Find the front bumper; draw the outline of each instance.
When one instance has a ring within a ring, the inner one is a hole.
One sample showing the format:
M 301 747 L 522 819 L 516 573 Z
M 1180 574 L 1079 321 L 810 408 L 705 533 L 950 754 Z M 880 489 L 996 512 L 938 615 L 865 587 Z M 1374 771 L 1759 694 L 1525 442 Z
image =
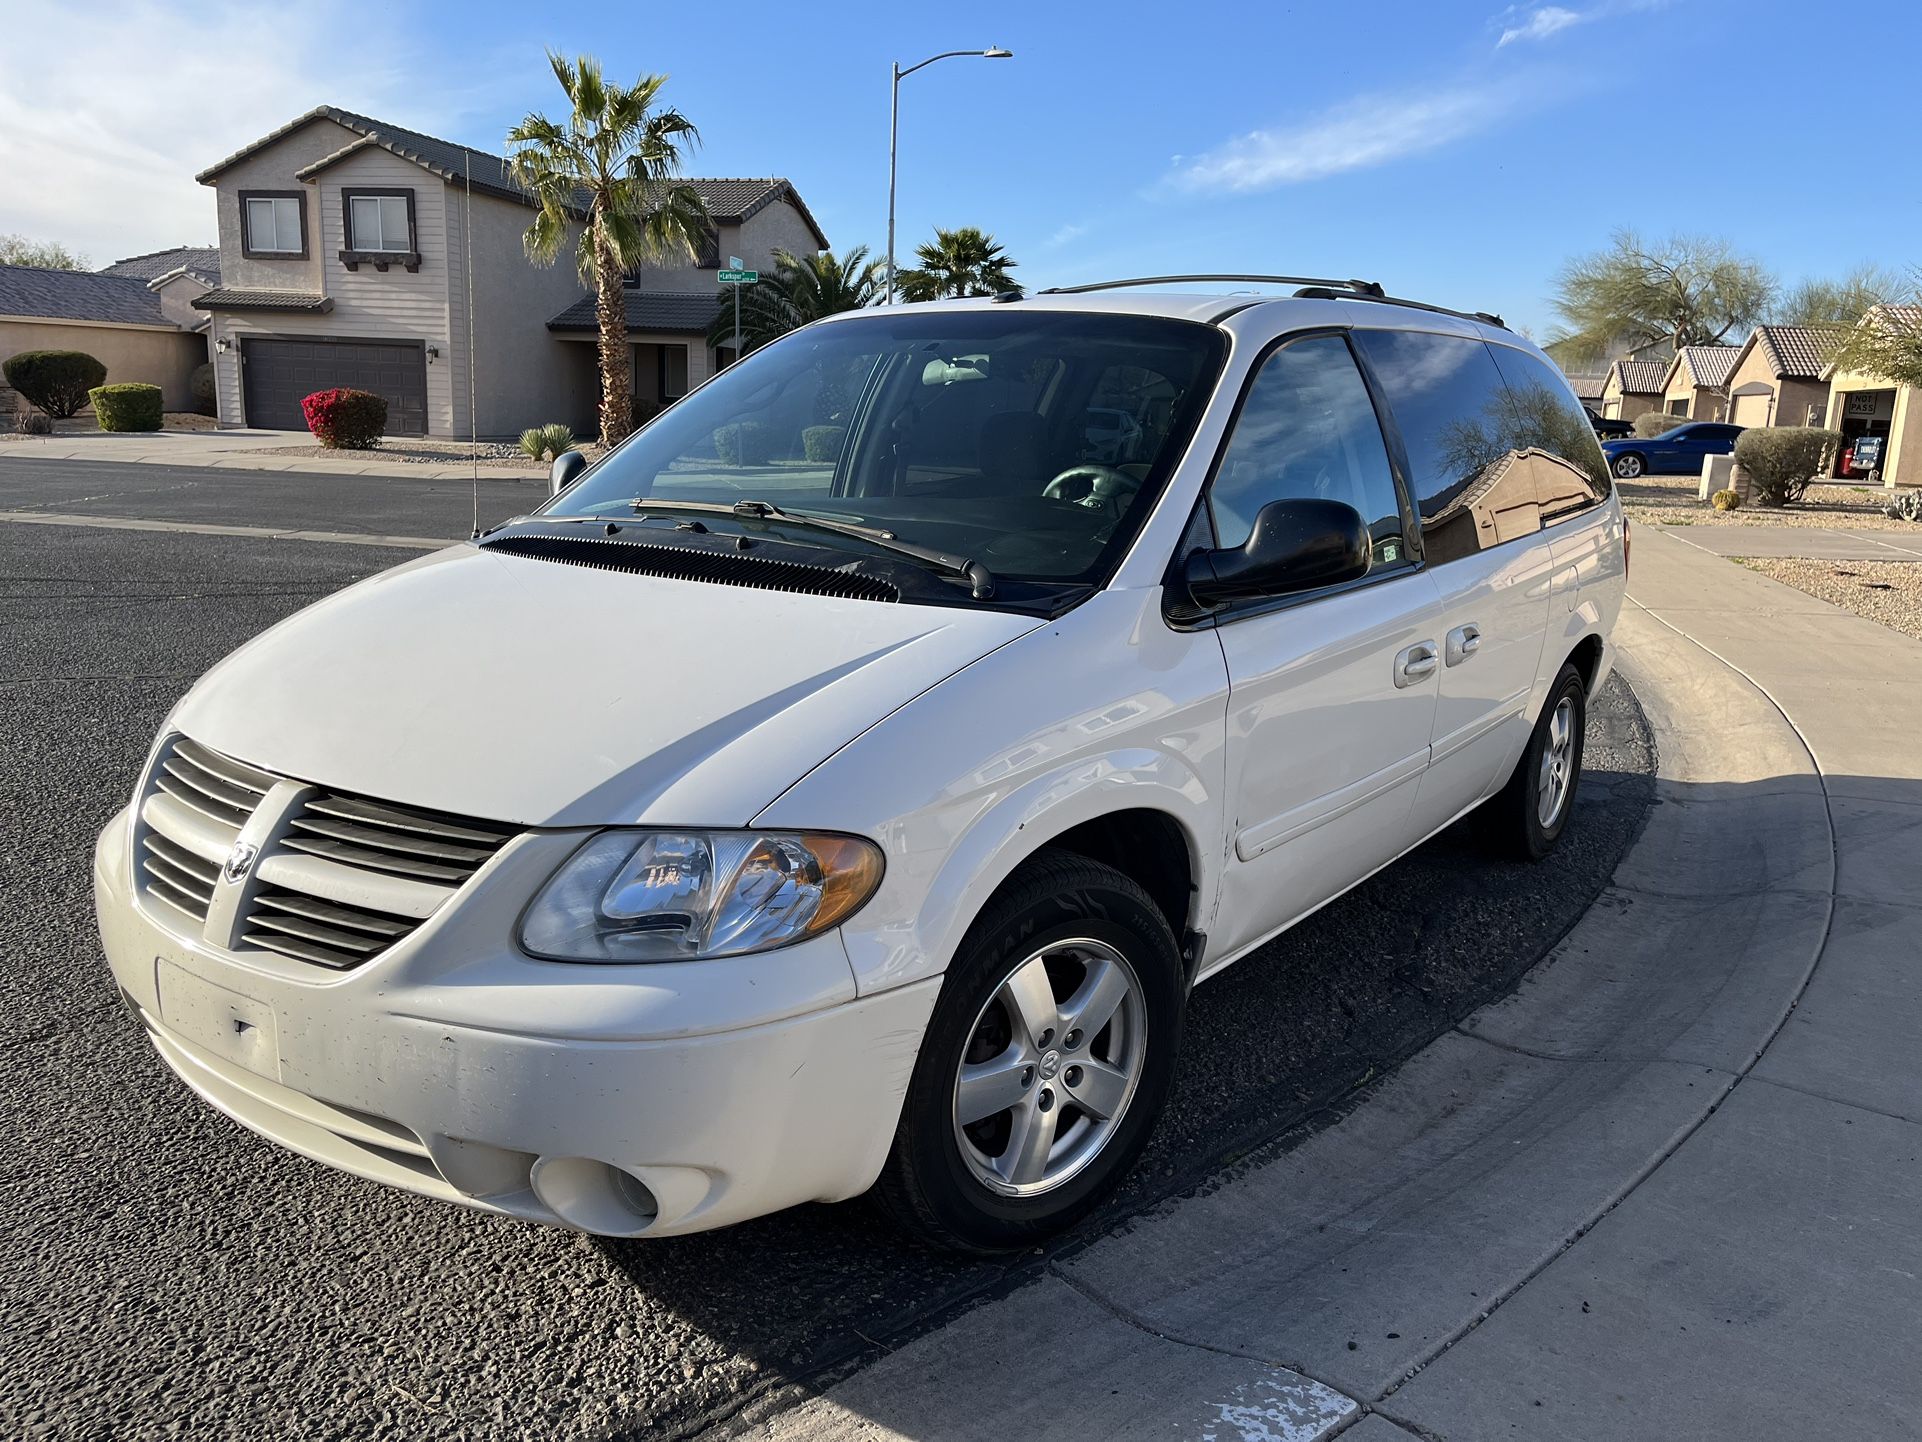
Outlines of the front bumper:
M 137 899 L 129 854 L 131 827 L 125 811 L 107 825 L 96 848 L 94 877 L 101 941 L 118 987 L 164 1060 L 203 1098 L 261 1135 L 337 1168 L 443 1200 L 592 1233 L 654 1236 L 706 1230 L 810 1200 L 837 1201 L 865 1191 L 884 1163 L 939 978 L 858 999 L 838 933 L 763 956 L 659 966 L 576 966 L 529 960 L 510 945 L 517 905 L 553 855 L 539 841 L 496 860 L 494 875 L 375 961 L 346 974 L 221 952 L 158 921 Z

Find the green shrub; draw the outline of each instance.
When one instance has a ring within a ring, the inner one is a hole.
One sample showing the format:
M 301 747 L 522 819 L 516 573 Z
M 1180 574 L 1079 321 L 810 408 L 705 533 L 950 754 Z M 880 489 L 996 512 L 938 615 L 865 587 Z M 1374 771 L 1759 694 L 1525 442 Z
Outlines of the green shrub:
M 142 383 L 120 383 L 96 387 L 88 392 L 100 429 L 109 432 L 156 431 L 162 426 L 163 401 L 161 387 Z
M 1648 411 L 1637 416 L 1633 423 L 1634 435 L 1638 438 L 1649 439 L 1688 422 L 1688 417 L 1670 415 L 1659 411 Z
M 328 448 L 370 449 L 378 446 L 387 418 L 387 401 L 378 395 L 350 388 L 333 388 L 312 393 L 303 399 L 302 408 L 310 430 L 322 446 Z
M 543 426 L 527 429 L 520 437 L 519 446 L 523 453 L 537 461 L 550 462 L 565 452 L 577 448 L 576 438 L 570 427 L 560 423 L 550 423 Z
M 637 429 L 648 423 L 661 414 L 664 407 L 657 402 L 636 395 L 631 401 L 630 414 L 630 424 Z
M 721 427 L 712 432 L 717 454 L 723 462 L 732 465 L 758 465 L 767 463 L 772 456 L 773 442 L 772 434 L 766 426 L 758 422 L 744 421 Z
M 1837 431 L 1811 427 L 1779 427 L 1745 429 L 1735 442 L 1735 462 L 1749 480 L 1752 497 L 1764 506 L 1779 506 L 1801 501 L 1810 481 L 1827 470 L 1842 439 Z
M 832 462 L 838 459 L 846 433 L 846 427 L 835 425 L 818 425 L 804 428 L 801 433 L 804 455 L 807 460 L 813 462 Z
M 72 417 L 86 404 L 89 391 L 104 384 L 107 376 L 106 366 L 85 352 L 56 350 L 23 351 L 0 363 L 0 372 L 24 399 L 55 419 Z
M 1711 504 L 1715 510 L 1723 512 L 1732 511 L 1738 509 L 1741 503 L 1740 493 L 1730 488 L 1715 491 L 1710 498 Z
M 202 363 L 194 368 L 190 375 L 189 384 L 190 393 L 195 403 L 196 413 L 209 416 L 216 414 L 216 392 L 213 366 L 209 363 Z

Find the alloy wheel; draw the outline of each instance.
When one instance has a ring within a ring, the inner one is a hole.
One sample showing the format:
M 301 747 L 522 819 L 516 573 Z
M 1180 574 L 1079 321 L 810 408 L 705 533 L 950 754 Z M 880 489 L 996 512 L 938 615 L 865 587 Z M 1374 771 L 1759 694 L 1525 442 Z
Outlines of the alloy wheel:
M 1634 455 L 1626 455 L 1617 459 L 1614 466 L 1616 477 L 1624 479 L 1634 479 L 1640 477 L 1643 471 L 1643 463 L 1641 457 Z
M 1147 1053 L 1146 999 L 1135 969 L 1117 949 L 1100 940 L 1077 938 L 1054 942 L 1022 959 L 1001 982 L 975 1019 L 955 1078 L 952 1109 L 955 1135 L 968 1169 L 986 1187 L 1006 1196 L 1035 1196 L 1061 1186 L 1091 1164 L 1113 1136 L 1134 1095 Z
M 1574 721 L 1575 705 L 1573 697 L 1564 694 L 1551 716 L 1547 737 L 1542 752 L 1538 778 L 1537 818 L 1544 831 L 1552 830 L 1564 810 L 1572 786 L 1574 759 Z

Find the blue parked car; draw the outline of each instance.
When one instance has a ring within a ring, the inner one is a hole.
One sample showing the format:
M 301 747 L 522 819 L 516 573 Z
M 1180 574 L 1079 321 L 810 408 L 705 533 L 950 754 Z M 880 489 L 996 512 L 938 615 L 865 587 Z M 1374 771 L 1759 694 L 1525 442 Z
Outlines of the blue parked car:
M 1672 429 L 1652 438 L 1629 438 L 1604 441 L 1602 447 L 1614 475 L 1620 479 L 1633 480 L 1645 474 L 1699 474 L 1705 457 L 1732 453 L 1736 439 L 1745 428 L 1729 424 L 1708 422 L 1682 422 Z

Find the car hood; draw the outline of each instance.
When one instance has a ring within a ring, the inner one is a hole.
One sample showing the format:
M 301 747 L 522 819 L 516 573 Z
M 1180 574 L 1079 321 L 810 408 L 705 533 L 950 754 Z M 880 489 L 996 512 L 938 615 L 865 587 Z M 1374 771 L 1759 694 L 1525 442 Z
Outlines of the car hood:
M 986 610 L 844 599 L 648 577 L 491 552 L 468 545 L 421 558 L 341 592 L 264 632 L 207 673 L 177 708 L 171 725 L 210 747 L 283 775 L 362 795 L 523 825 L 746 824 L 785 788 L 888 712 L 1039 623 L 1033 617 Z

